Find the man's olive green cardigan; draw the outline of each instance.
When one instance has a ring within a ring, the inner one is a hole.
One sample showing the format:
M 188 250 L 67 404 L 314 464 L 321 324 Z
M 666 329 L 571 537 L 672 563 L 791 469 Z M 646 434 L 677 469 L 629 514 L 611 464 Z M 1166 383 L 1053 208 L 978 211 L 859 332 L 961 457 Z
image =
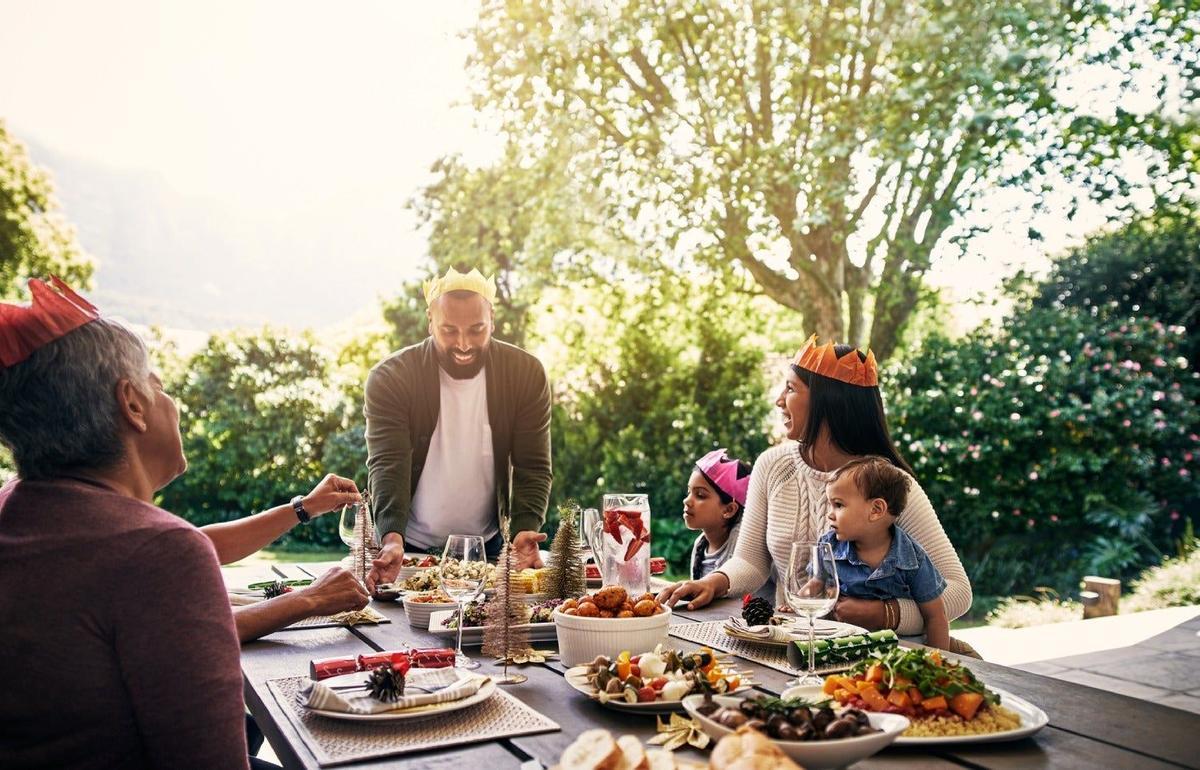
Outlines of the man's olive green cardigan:
M 367 379 L 364 408 L 368 454 L 369 488 L 372 496 L 380 538 L 390 532 L 404 533 L 412 508 L 412 498 L 425 464 L 429 446 L 438 422 L 440 402 L 439 366 L 432 337 L 399 351 L 373 367 Z M 544 523 L 551 489 L 550 389 L 544 368 L 537 358 L 517 347 L 494 339 L 485 354 L 487 406 L 494 447 L 497 515 L 510 512 L 512 534 L 526 530 L 538 531 Z

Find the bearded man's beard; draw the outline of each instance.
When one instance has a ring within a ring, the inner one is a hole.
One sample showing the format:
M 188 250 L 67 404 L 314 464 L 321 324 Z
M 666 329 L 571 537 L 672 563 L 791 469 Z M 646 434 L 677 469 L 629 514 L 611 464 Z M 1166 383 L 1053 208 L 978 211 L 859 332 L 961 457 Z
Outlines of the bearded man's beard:
M 464 364 L 456 361 L 453 355 L 453 349 L 449 350 L 437 349 L 437 357 L 439 364 L 444 371 L 454 379 L 470 379 L 474 377 L 480 372 L 484 365 L 487 346 L 472 350 L 476 356 L 468 363 Z

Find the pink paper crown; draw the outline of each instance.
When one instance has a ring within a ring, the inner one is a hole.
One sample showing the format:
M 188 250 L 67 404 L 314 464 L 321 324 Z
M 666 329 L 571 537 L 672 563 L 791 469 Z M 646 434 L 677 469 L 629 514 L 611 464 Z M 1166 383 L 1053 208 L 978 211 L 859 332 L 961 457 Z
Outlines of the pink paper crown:
M 52 288 L 39 279 L 30 279 L 28 283 L 33 300 L 29 306 L 0 303 L 0 365 L 10 367 L 27 359 L 35 350 L 100 317 L 98 309 L 56 277 L 50 276 Z
M 745 506 L 749 480 L 749 475 L 738 478 L 739 462 L 735 459 L 728 458 L 726 448 L 721 448 L 708 453 L 696 462 L 696 466 L 722 491 L 741 505 Z

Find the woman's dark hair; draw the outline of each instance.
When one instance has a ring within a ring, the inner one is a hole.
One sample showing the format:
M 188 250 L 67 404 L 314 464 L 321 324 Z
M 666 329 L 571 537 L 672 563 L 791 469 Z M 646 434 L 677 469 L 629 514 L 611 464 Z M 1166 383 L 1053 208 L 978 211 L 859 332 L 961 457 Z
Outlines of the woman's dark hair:
M 848 384 L 801 368 L 793 364 L 792 369 L 809 389 L 807 421 L 799 442 L 806 447 L 814 446 L 823 425 L 828 425 L 830 438 L 836 446 L 846 453 L 857 456 L 874 455 L 881 456 L 911 475 L 913 471 L 895 448 L 887 426 L 885 412 L 878 387 L 867 387 Z M 842 344 L 834 346 L 834 352 L 839 358 L 853 350 L 865 362 L 865 355 L 851 346 Z

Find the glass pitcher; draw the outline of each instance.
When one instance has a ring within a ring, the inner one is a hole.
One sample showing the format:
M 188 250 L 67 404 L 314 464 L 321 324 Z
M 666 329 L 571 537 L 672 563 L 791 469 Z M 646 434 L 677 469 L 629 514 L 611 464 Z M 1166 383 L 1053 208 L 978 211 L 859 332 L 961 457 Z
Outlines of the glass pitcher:
M 590 525 L 589 540 L 605 585 L 621 585 L 633 597 L 648 593 L 650 583 L 650 508 L 647 494 L 605 494 L 603 498 L 602 515 Z

